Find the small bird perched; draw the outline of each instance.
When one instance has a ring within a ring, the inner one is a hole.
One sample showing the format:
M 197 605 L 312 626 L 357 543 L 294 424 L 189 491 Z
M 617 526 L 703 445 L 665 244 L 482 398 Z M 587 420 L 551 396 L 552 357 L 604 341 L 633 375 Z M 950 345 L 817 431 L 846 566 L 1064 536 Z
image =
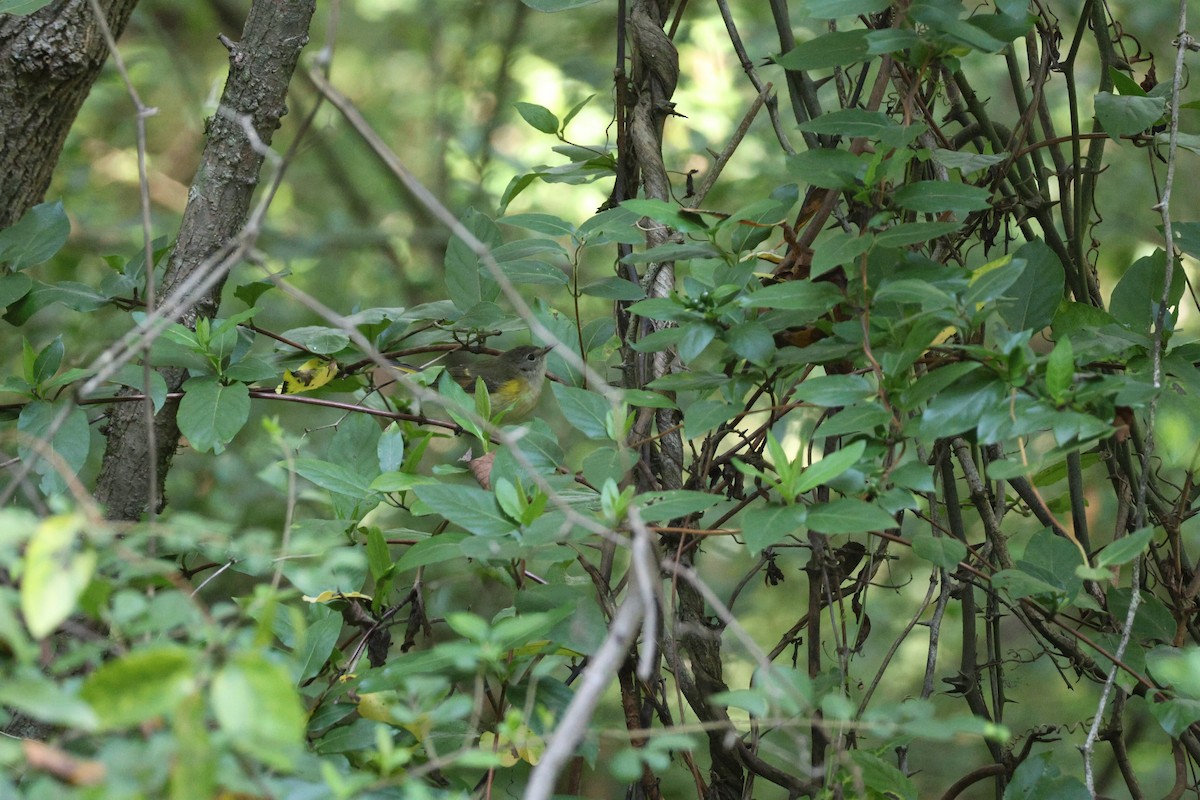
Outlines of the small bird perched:
M 474 391 L 477 380 L 481 378 L 488 391 L 493 416 L 503 414 L 507 419 L 519 418 L 531 412 L 537 404 L 544 384 L 546 371 L 546 355 L 553 346 L 540 347 L 525 345 L 516 347 L 496 356 L 485 356 L 479 357 L 466 364 L 448 366 L 447 371 L 454 381 L 469 392 Z

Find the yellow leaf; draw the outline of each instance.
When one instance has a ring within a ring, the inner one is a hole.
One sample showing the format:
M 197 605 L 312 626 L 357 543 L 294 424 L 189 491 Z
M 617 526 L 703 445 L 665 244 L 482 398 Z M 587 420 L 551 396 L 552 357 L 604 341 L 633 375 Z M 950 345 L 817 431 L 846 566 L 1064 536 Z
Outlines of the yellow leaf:
M 289 370 L 285 371 L 283 381 L 276 389 L 276 394 L 297 394 L 312 391 L 321 387 L 333 380 L 338 374 L 338 366 L 336 361 L 317 358 L 312 358 L 295 371 Z
M 396 692 L 390 691 L 367 693 L 359 695 L 359 701 L 357 706 L 358 712 L 363 718 L 390 724 L 393 720 L 390 710 L 390 702 L 396 699 Z
M 368 601 L 372 600 L 371 596 L 358 592 L 346 592 L 327 590 L 316 596 L 311 596 L 303 595 L 302 598 L 305 602 L 327 604 L 336 601 L 348 599 L 362 599 Z

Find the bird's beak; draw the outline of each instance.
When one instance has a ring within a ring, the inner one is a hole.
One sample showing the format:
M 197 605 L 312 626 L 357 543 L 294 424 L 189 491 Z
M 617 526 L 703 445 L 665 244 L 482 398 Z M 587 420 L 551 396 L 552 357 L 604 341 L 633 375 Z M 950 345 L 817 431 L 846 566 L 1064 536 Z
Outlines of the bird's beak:
M 543 356 L 545 355 L 554 348 L 554 345 L 549 345 L 543 347 L 539 349 L 538 353 Z

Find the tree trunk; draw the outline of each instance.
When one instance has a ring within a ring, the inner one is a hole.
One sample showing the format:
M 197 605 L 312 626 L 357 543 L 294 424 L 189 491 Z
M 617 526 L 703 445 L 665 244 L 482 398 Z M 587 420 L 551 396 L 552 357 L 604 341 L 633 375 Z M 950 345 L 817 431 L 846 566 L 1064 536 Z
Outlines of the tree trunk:
M 109 53 L 88 0 L 60 0 L 28 16 L 0 15 L 0 122 L 0 230 L 16 222 L 25 211 L 43 199 L 67 135 Z M 120 36 L 138 0 L 100 0 L 113 36 Z
M 284 113 L 287 89 L 301 50 L 308 40 L 308 28 L 316 0 L 282 3 L 257 0 L 251 7 L 240 43 L 230 43 L 230 71 L 217 114 L 208 121 L 208 141 L 189 195 L 179 236 L 164 277 L 162 294 L 164 299 L 205 265 L 207 259 L 239 237 L 248 218 L 263 159 L 243 127 L 243 119 L 251 126 L 262 145 L 269 145 Z M 169 402 L 156 414 L 154 438 L 147 436 L 145 410 L 141 403 L 118 403 L 112 410 L 106 432 L 108 440 L 96 494 L 111 519 L 135 520 L 143 516 L 153 496 L 157 508 L 163 506 L 163 485 L 178 442 L 177 403 Z M 205 292 L 189 297 L 180 320 L 193 328 L 197 317 L 212 317 L 217 311 L 223 279 Z M 183 369 L 164 369 L 163 374 L 170 392 L 178 391 L 187 376 Z

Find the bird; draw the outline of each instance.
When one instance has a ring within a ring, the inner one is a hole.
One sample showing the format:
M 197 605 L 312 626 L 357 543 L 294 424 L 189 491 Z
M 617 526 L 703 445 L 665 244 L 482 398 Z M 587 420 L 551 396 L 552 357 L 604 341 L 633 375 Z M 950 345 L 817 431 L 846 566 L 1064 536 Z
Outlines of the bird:
M 503 415 L 509 419 L 519 418 L 528 414 L 536 407 L 544 385 L 546 372 L 546 356 L 553 346 L 540 347 L 529 345 L 521 345 L 495 356 L 480 356 L 467 363 L 450 365 L 447 369 L 448 374 L 460 386 L 469 392 L 474 390 L 478 380 L 482 379 L 488 392 L 493 416 Z

